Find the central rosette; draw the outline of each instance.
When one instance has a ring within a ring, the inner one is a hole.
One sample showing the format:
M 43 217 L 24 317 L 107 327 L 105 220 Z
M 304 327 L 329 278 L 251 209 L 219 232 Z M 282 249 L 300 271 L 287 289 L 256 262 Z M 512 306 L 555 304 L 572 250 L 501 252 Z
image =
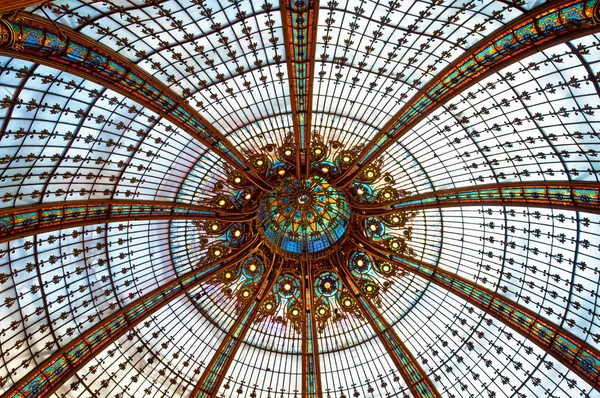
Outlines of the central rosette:
M 287 178 L 275 189 L 263 198 L 259 209 L 258 216 L 260 228 L 270 246 L 275 250 L 289 257 L 302 258 L 317 257 L 326 254 L 327 250 L 340 240 L 344 235 L 350 221 L 350 209 L 344 193 L 333 188 L 323 177 L 316 176 L 306 179 Z

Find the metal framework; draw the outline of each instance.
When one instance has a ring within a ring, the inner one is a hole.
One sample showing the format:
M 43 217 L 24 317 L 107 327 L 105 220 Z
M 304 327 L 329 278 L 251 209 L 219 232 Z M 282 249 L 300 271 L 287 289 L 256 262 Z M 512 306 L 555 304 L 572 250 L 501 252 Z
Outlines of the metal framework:
M 56 25 L 29 13 L 21 12 L 18 18 L 0 19 L 0 55 L 26 59 L 45 65 L 70 72 L 103 85 L 133 100 L 164 117 L 220 156 L 225 161 L 240 171 L 247 179 L 263 189 L 272 188 L 267 181 L 244 156 L 243 154 L 197 112 L 161 82 L 111 49 L 65 26 Z
M 346 311 L 349 318 L 354 310 L 364 316 L 382 344 L 413 396 L 430 398 L 441 397 L 435 385 L 372 300 L 361 288 L 363 280 L 352 274 L 341 249 L 350 246 L 441 287 L 514 329 L 600 391 L 600 352 L 585 341 L 525 307 L 467 279 L 372 242 L 359 232 L 365 218 L 385 217 L 392 214 L 434 208 L 474 206 L 518 206 L 576 211 L 573 221 L 579 222 L 579 212 L 600 214 L 600 184 L 588 182 L 558 182 L 500 183 L 442 190 L 389 201 L 352 201 L 347 236 L 345 226 L 332 242 L 332 250 L 313 258 L 288 255 L 280 246 L 284 237 L 279 237 L 268 252 L 272 260 L 260 282 L 252 285 L 254 295 L 247 300 L 192 392 L 191 397 L 215 397 L 266 298 L 288 261 L 302 276 L 291 280 L 299 286 L 301 337 L 302 395 L 313 398 L 322 396 L 327 380 L 321 378 L 318 320 L 315 311 L 315 258 L 327 259 L 359 308 Z M 67 27 L 21 11 L 17 18 L 0 19 L 0 54 L 31 61 L 76 74 L 111 89 L 161 115 L 236 168 L 225 172 L 241 174 L 248 181 L 232 189 L 238 199 L 251 184 L 267 192 L 285 178 L 270 174 L 266 164 L 275 157 L 261 157 L 264 173 L 252 162 L 265 154 L 247 159 L 226 137 L 162 82 L 111 49 Z M 438 74 L 391 119 L 336 180 L 327 182 L 341 189 L 354 182 L 361 172 L 419 123 L 464 90 L 508 65 L 553 45 L 600 31 L 600 10 L 597 1 L 560 1 L 541 5 L 489 35 Z M 3 394 L 2 398 L 17 396 L 49 396 L 105 349 L 168 303 L 266 246 L 264 230 L 254 231 L 250 242 L 241 246 L 232 231 L 222 231 L 221 241 L 231 245 L 232 253 L 221 259 L 201 263 L 196 269 L 183 273 L 103 319 L 52 354 Z M 126 200 L 87 200 L 19 206 L 0 212 L 0 243 L 55 230 L 95 224 L 141 220 L 213 220 L 231 223 L 252 222 L 257 216 L 257 208 L 230 209 L 160 201 Z M 281 2 L 282 29 L 286 48 L 294 135 L 296 175 L 304 183 L 310 174 L 313 86 L 316 56 L 319 1 L 285 1 Z M 311 214 L 310 218 L 323 224 L 311 236 L 331 233 L 333 223 L 331 211 L 339 200 L 333 197 L 317 205 L 324 212 Z M 287 220 L 293 223 L 290 241 L 297 241 L 301 223 L 306 232 L 307 216 L 295 218 L 296 208 L 284 217 L 279 215 L 271 224 L 278 233 Z M 41 267 L 37 265 L 39 237 L 33 236 L 34 266 L 49 326 L 52 322 Z M 306 205 L 305 199 L 296 192 L 283 202 Z M 19 1 L 0 7 L 21 8 L 39 2 Z M 279 318 L 271 321 L 285 323 L 286 309 L 278 309 Z M 11 268 L 11 275 L 1 274 L 1 278 L 15 278 L 20 270 Z M 216 24 L 220 43 L 227 42 L 220 26 Z M 578 228 L 574 264 L 581 245 Z M 333 63 L 341 67 L 346 61 L 337 56 Z M 215 184 L 215 191 L 226 190 L 223 182 Z M 107 278 L 116 292 L 112 270 Z M 328 6 L 332 15 L 338 4 L 332 1 Z M 329 29 L 335 23 L 333 16 L 325 22 Z M 384 192 L 378 181 L 372 192 Z M 250 40 L 250 27 L 244 24 L 244 32 Z M 345 191 L 352 200 L 356 197 L 351 188 Z M 350 13 L 357 17 L 362 14 L 358 7 Z M 191 36 L 185 36 L 185 43 L 192 43 Z M 336 310 L 345 311 L 338 301 Z M 382 16 L 380 24 L 390 23 Z M 274 21 L 265 23 L 272 30 Z M 269 14 L 267 2 L 262 10 Z M 426 33 L 431 40 L 437 35 Z M 202 4 L 202 12 L 210 14 Z
M 348 185 L 369 165 L 385 153 L 384 152 L 421 121 L 467 88 L 509 65 L 532 54 L 562 42 L 600 31 L 600 3 L 584 1 L 563 0 L 549 3 L 536 8 L 502 27 L 489 35 L 467 51 L 443 70 L 412 98 L 406 104 L 401 110 L 394 115 L 369 143 L 349 166 L 334 182 L 341 186 Z M 581 14 L 574 18 L 567 15 L 574 7 L 581 8 Z
M 305 262 L 302 267 L 304 275 L 303 280 L 303 290 L 305 297 L 305 308 L 303 314 L 303 361 L 303 377 L 302 388 L 303 396 L 310 398 L 315 398 L 322 397 L 322 389 L 320 365 L 318 351 L 318 337 L 316 324 L 314 302 L 315 298 L 314 287 L 314 271 L 311 262 Z
M 306 179 L 310 171 L 310 159 L 311 127 L 314 70 L 317 39 L 319 0 L 296 1 L 286 0 L 280 2 L 284 33 L 284 39 L 287 50 L 287 64 L 290 81 L 291 112 L 294 125 L 294 134 L 296 165 L 297 178 L 303 175 Z M 304 163 L 304 170 L 301 169 Z
M 207 206 L 159 201 L 98 200 L 74 201 L 56 203 L 50 203 L 13 207 L 0 212 L 0 243 L 35 234 L 43 233 L 65 228 L 70 228 L 101 223 L 122 222 L 145 220 L 217 220 L 225 222 L 246 222 L 256 218 L 256 209 L 246 212 L 239 210 L 223 209 Z
M 493 291 L 475 284 L 465 278 L 419 260 L 387 253 L 382 254 L 382 248 L 376 247 L 362 236 L 355 234 L 353 238 L 362 244 L 361 248 L 371 256 L 390 262 L 404 270 L 418 275 L 459 296 L 471 304 L 504 323 L 534 343 L 547 352 L 569 369 L 577 374 L 597 389 L 600 389 L 600 352 L 576 336 L 517 303 Z
M 260 285 L 256 286 L 255 294 L 249 300 L 238 316 L 236 321 L 231 327 L 227 335 L 221 343 L 214 356 L 211 360 L 190 396 L 200 398 L 210 398 L 216 396 L 219 388 L 222 383 L 226 373 L 243 341 L 244 337 L 249 329 L 256 315 L 260 310 L 263 301 L 277 279 L 280 271 L 280 267 L 274 267 L 275 257 L 273 257 L 271 262 Z
M 414 397 L 425 398 L 429 398 L 442 397 L 412 354 L 394 330 L 373 304 L 368 297 L 364 296 L 361 292 L 353 278 L 347 274 L 346 267 L 336 253 L 335 257 L 338 263 L 339 274 L 343 284 L 348 287 L 355 300 L 360 306 L 364 315 L 374 330 L 389 354 L 409 389 Z
M 1 398 L 16 397 L 46 397 L 50 395 L 95 356 L 156 311 L 191 289 L 198 286 L 212 277 L 225 266 L 237 263 L 249 254 L 258 249 L 260 243 L 255 239 L 225 260 L 218 260 L 201 266 L 178 277 L 158 288 L 142 296 L 88 329 L 45 360 L 5 392 Z
M 398 211 L 407 211 L 432 208 L 439 208 L 461 206 L 519 206 L 553 208 L 569 210 L 578 210 L 596 214 L 600 213 L 600 184 L 592 182 L 563 182 L 557 183 L 545 181 L 527 183 L 513 182 L 501 184 L 488 184 L 465 188 L 458 188 L 438 191 L 405 197 L 395 201 L 379 203 L 365 203 L 355 202 L 351 204 L 358 214 L 368 217 L 388 215 Z

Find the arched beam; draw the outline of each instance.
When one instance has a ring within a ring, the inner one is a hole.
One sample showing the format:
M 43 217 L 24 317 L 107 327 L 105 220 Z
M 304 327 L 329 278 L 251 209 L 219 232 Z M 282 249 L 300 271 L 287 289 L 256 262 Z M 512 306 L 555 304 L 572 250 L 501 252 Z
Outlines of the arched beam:
M 600 391 L 600 352 L 581 339 L 521 305 L 489 289 L 480 286 L 463 277 L 413 258 L 406 258 L 391 253 L 383 254 L 386 250 L 376 246 L 360 235 L 354 233 L 354 239 L 359 244 L 360 248 L 373 257 L 386 261 L 406 271 L 417 275 L 453 293 L 462 298 L 467 302 L 494 317 L 525 337 L 545 351 L 596 389 Z
M 48 3 L 50 0 L 7 0 L 0 3 L 0 14 L 12 11 L 20 10 L 32 6 L 42 3 Z
M 551 182 L 544 181 L 531 183 L 514 182 L 499 184 L 490 184 L 442 190 L 423 194 L 405 197 L 395 201 L 379 203 L 367 203 L 353 202 L 352 206 L 357 214 L 367 217 L 385 216 L 400 211 L 410 211 L 433 208 L 468 206 L 519 206 L 552 208 L 578 211 L 600 214 L 600 183 L 594 182 Z
M 339 276 L 343 284 L 348 287 L 349 291 L 362 310 L 363 314 L 374 330 L 393 361 L 412 394 L 416 398 L 441 398 L 441 396 L 429 378 L 414 357 L 391 326 L 374 305 L 369 298 L 363 295 L 352 275 L 346 273 L 347 267 L 336 253 L 335 258 L 338 263 Z
M 281 2 L 281 9 L 287 65 L 290 87 L 291 110 L 294 127 L 294 135 L 296 166 L 296 174 L 298 179 L 303 172 L 306 179 L 310 173 L 310 154 L 311 128 L 314 69 L 317 39 L 319 0 L 306 0 L 302 1 L 286 0 Z
M 18 18 L 0 19 L 0 55 L 25 59 L 72 73 L 102 85 L 131 99 L 163 117 L 212 150 L 228 163 L 244 174 L 247 179 L 264 189 L 270 189 L 271 185 L 253 166 L 236 147 L 192 107 L 168 87 L 138 66 L 111 49 L 63 25 L 56 25 L 47 20 L 26 12 L 20 12 Z
M 379 157 L 394 143 L 430 114 L 469 87 L 507 66 L 535 53 L 560 43 L 600 31 L 600 0 L 563 0 L 548 2 L 532 10 L 495 31 L 482 40 L 449 65 L 423 88 L 396 113 L 355 159 L 352 163 L 333 183 L 342 186 L 348 185 L 370 164 Z
M 50 232 L 64 228 L 70 228 L 101 223 L 121 222 L 145 220 L 216 220 L 228 223 L 250 221 L 256 217 L 256 209 L 251 209 L 246 212 L 239 210 L 223 209 L 207 206 L 161 201 L 123 200 L 90 200 L 86 201 L 73 201 L 56 203 L 46 203 L 16 207 L 0 210 L 0 243 L 35 234 Z
M 260 247 L 257 237 L 248 244 L 232 253 L 226 260 L 219 260 L 208 263 L 184 274 L 166 283 L 141 297 L 94 325 L 49 357 L 5 392 L 1 398 L 26 397 L 48 397 L 65 382 L 73 376 L 88 362 L 98 354 L 153 313 L 171 302 L 178 297 L 211 278 L 224 266 L 235 264 Z
M 303 364 L 303 369 L 302 396 L 309 398 L 318 398 L 323 396 L 322 389 L 320 366 L 318 350 L 318 337 L 315 317 L 314 298 L 315 300 L 314 285 L 314 272 L 312 262 L 304 262 L 302 269 L 304 274 L 302 280 L 305 307 L 303 314 L 303 336 L 302 340 Z
M 263 301 L 267 294 L 271 289 L 278 276 L 281 269 L 281 264 L 274 268 L 275 256 L 273 256 L 270 266 L 265 271 L 265 276 L 260 285 L 255 291 L 253 296 L 247 303 L 239 315 L 225 338 L 224 338 L 211 361 L 204 371 L 199 381 L 191 393 L 190 397 L 203 398 L 210 398 L 215 397 L 238 350 L 241 346 L 244 338 L 257 314 L 260 310 Z

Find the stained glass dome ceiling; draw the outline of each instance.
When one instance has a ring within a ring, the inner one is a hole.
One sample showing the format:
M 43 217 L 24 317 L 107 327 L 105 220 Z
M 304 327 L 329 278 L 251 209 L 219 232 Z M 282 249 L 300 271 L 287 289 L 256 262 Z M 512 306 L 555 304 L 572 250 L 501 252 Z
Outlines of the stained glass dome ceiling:
M 455 397 L 600 397 L 599 307 L 600 209 L 597 156 L 600 149 L 600 11 L 596 0 L 566 1 L 310 1 L 189 0 L 53 1 L 0 1 L 0 307 L 0 397 Z
M 315 176 L 308 179 L 287 178 L 276 188 L 263 198 L 258 213 L 258 218 L 261 230 L 274 251 L 281 249 L 281 254 L 285 256 L 298 257 L 317 257 L 324 254 L 344 236 L 349 224 L 350 212 L 348 203 L 343 192 L 337 191 L 322 176 Z

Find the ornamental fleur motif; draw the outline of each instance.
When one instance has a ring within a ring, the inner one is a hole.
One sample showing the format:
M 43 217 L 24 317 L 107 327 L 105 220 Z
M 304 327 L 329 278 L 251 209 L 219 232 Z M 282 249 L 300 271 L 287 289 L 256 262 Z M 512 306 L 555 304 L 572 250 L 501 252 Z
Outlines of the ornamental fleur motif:
M 348 316 L 362 317 L 354 296 L 341 280 L 340 272 L 347 272 L 355 280 L 359 289 L 377 305 L 381 305 L 380 294 L 386 291 L 395 280 L 404 276 L 406 272 L 396 269 L 392 263 L 381 260 L 364 251 L 352 236 L 356 234 L 389 252 L 410 256 L 415 254 L 409 244 L 412 233 L 411 221 L 416 215 L 416 211 L 399 211 L 379 217 L 362 215 L 352 207 L 358 204 L 384 204 L 407 196 L 408 192 L 394 188 L 395 182 L 391 175 L 382 172 L 382 160 L 366 168 L 360 177 L 346 187 L 337 187 L 328 182 L 342 173 L 356 158 L 362 148 L 345 148 L 338 142 L 325 143 L 315 131 L 310 150 L 310 176 L 298 179 L 295 168 L 296 154 L 291 133 L 281 145 L 269 144 L 264 146 L 260 152 L 246 154 L 254 166 L 275 187 L 270 192 L 253 185 L 241 172 L 229 166 L 224 166 L 225 178 L 215 184 L 215 193 L 201 203 L 224 211 L 235 209 L 252 214 L 248 221 L 230 222 L 211 220 L 194 222 L 206 255 L 202 261 L 209 262 L 224 258 L 251 240 L 256 239 L 256 249 L 253 254 L 219 272 L 210 282 L 216 287 L 222 287 L 228 297 L 235 297 L 238 311 L 248 304 L 271 264 L 278 270 L 277 278 L 262 303 L 255 322 L 268 318 L 273 322 L 286 324 L 300 332 L 305 311 L 312 310 L 318 331 L 324 331 L 328 322 L 337 322 Z M 313 292 L 310 304 L 302 289 Z

